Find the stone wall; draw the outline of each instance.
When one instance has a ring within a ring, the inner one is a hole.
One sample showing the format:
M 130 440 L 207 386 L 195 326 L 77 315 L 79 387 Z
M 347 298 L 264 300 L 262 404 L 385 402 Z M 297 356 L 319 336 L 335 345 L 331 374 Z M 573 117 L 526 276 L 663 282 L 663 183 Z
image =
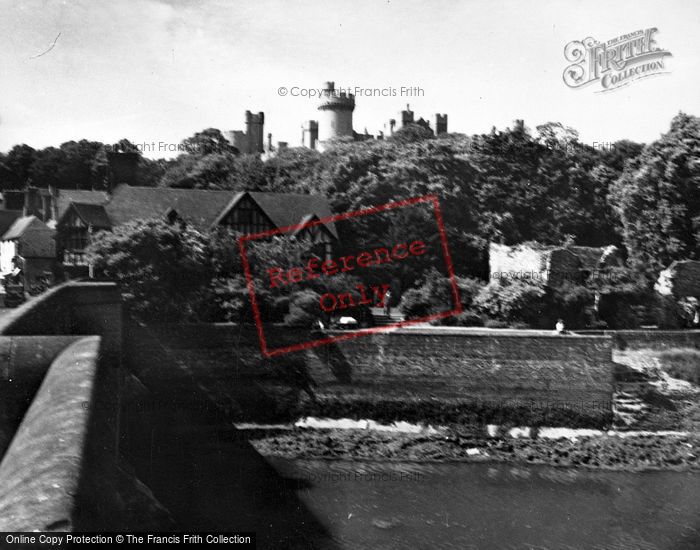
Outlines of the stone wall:
M 119 364 L 122 341 L 122 311 L 119 291 L 115 283 L 84 282 L 69 282 L 53 288 L 6 314 L 0 320 L 0 335 L 100 335 L 104 338 L 102 346 L 108 361 L 115 365 Z
M 0 465 L 0 485 L 3 495 L 0 499 L 0 531 L 60 530 L 105 528 L 113 511 L 105 486 L 115 485 L 116 466 L 116 450 L 108 407 L 93 398 L 95 394 L 115 389 L 102 387 L 105 381 L 99 371 L 100 337 L 87 337 L 70 344 L 52 363 Z
M 69 345 L 80 337 L 72 336 L 0 336 L 0 457 L 2 457 L 27 410 L 53 360 Z
M 606 337 L 584 337 L 572 335 L 557 335 L 535 331 L 476 331 L 468 329 L 433 328 L 429 329 L 407 329 L 345 341 L 332 346 L 317 348 L 314 355 L 321 360 L 310 362 L 313 379 L 321 386 L 339 388 L 347 384 L 372 387 L 373 393 L 411 396 L 418 393 L 438 397 L 473 397 L 488 400 L 509 399 L 538 400 L 555 398 L 571 402 L 590 401 L 609 401 L 612 393 L 612 341 Z M 341 374 L 328 369 L 336 348 L 346 359 L 346 370 Z
M 577 334 L 586 335 L 603 335 L 611 337 L 616 348 L 619 349 L 648 349 L 661 350 L 675 348 L 700 348 L 700 330 L 603 330 L 599 331 L 589 330 L 576 331 Z
M 247 404 L 244 412 L 251 412 L 258 402 L 266 412 L 279 405 L 279 399 L 263 389 L 284 386 L 284 373 L 306 374 L 309 389 L 326 408 L 307 402 L 296 412 L 334 416 L 361 415 L 363 407 L 372 407 L 380 402 L 389 403 L 395 412 L 419 419 L 422 411 L 452 408 L 452 418 L 464 408 L 485 407 L 493 410 L 522 406 L 539 410 L 553 406 L 572 408 L 597 419 L 610 416 L 613 385 L 612 340 L 606 336 L 557 335 L 546 331 L 482 330 L 451 328 L 406 329 L 367 336 L 267 359 L 262 358 L 254 327 L 221 324 L 149 327 L 150 332 L 167 348 L 187 361 L 197 380 L 221 401 L 231 400 Z M 270 326 L 266 333 L 276 338 L 275 346 L 315 338 L 301 330 Z M 139 336 L 135 333 L 130 349 L 138 349 Z
M 120 505 L 117 488 L 118 478 L 119 411 L 123 374 L 121 370 L 122 325 L 120 296 L 115 284 L 70 282 L 52 289 L 5 315 L 0 322 L 0 397 L 6 397 L 2 405 L 3 427 L 11 432 L 12 440 L 0 462 L 0 530 L 6 531 L 103 529 L 120 525 Z

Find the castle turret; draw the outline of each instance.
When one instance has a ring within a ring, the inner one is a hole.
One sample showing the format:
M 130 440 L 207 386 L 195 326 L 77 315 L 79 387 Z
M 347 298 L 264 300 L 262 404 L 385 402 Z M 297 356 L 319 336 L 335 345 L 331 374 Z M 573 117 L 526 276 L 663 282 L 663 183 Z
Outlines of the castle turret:
M 318 140 L 324 142 L 332 139 L 344 137 L 353 137 L 353 129 L 352 116 L 355 106 L 355 99 L 353 94 L 342 92 L 339 93 L 335 91 L 334 82 L 326 82 L 322 94 L 321 101 L 318 107 L 319 112 L 318 131 Z
M 410 104 L 406 104 L 406 110 L 402 110 L 400 113 L 400 126 L 396 129 L 404 128 L 409 125 L 414 123 L 414 112 L 410 108 Z
M 260 153 L 264 152 L 264 147 L 263 143 L 264 137 L 264 113 L 260 112 L 256 114 L 246 111 L 246 131 L 248 146 L 246 153 Z
M 223 133 L 228 142 L 238 150 L 242 154 L 260 154 L 264 152 L 264 112 L 259 112 L 255 115 L 250 111 L 245 111 L 245 121 L 246 131 L 237 130 L 227 131 Z
M 302 131 L 302 145 L 307 148 L 314 149 L 316 148 L 316 143 L 318 140 L 319 125 L 317 121 L 309 120 L 304 125 Z
M 434 123 L 434 131 L 436 136 L 442 134 L 447 133 L 447 114 L 442 114 L 436 113 Z

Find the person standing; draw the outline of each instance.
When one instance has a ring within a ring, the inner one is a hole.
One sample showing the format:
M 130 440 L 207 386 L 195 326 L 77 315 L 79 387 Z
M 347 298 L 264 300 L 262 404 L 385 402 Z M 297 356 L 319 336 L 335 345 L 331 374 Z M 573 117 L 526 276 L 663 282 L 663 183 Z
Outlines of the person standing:
M 391 314 L 391 301 L 392 295 L 390 290 L 387 290 L 387 291 L 384 297 L 384 304 L 385 314 L 388 318 Z

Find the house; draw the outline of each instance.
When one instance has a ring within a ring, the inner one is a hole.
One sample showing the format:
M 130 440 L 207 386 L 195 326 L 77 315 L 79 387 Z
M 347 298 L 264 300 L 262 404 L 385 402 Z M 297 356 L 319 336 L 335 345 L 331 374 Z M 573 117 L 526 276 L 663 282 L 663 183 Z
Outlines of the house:
M 624 261 L 620 251 L 615 245 L 609 245 L 605 247 L 597 247 L 577 246 L 573 245 L 566 248 L 577 256 L 581 263 L 580 267 L 584 275 L 584 279 L 605 269 L 612 267 L 620 267 L 624 266 Z
M 244 234 L 257 233 L 277 228 L 306 224 L 332 216 L 327 199 L 321 196 L 286 193 L 242 192 L 236 194 L 218 216 L 213 225 L 229 227 Z M 339 237 L 334 223 L 330 223 L 309 225 L 295 230 L 294 234 L 309 239 L 318 255 L 329 259 L 333 244 Z
M 56 189 L 52 187 L 48 188 L 27 187 L 23 192 L 23 212 L 25 216 L 33 215 L 49 225 L 54 224 L 62 217 L 70 204 L 75 202 L 85 204 L 104 204 L 109 198 L 109 194 L 105 191 Z
M 489 254 L 490 279 L 502 282 L 512 279 L 529 279 L 542 282 L 549 286 L 558 286 L 566 282 L 583 283 L 591 276 L 599 273 L 606 268 L 624 265 L 620 252 L 615 246 L 599 247 L 572 246 L 558 247 L 531 243 L 509 246 L 490 242 Z
M 16 254 L 14 241 L 6 241 L 0 240 L 0 273 L 4 274 L 12 270 L 12 259 Z M 0 210 L 0 237 L 6 233 L 18 218 L 22 217 L 22 210 Z
M 85 256 L 85 250 L 91 239 L 93 234 L 99 231 L 111 229 L 112 225 L 102 205 L 77 202 L 71 202 L 67 206 L 57 226 L 59 237 L 58 245 L 61 249 L 63 266 L 69 276 L 79 276 L 84 274 L 84 267 L 89 265 Z
M 55 231 L 35 216 L 22 216 L 17 218 L 0 238 L 0 257 L 2 273 L 9 273 L 12 269 L 12 259 L 17 256 L 21 260 L 24 277 L 24 288 L 29 289 L 33 286 L 53 277 L 53 270 L 56 256 L 55 237 Z
M 88 274 L 88 266 L 85 250 L 96 232 L 112 228 L 134 220 L 160 218 L 172 222 L 180 220 L 203 232 L 207 232 L 217 227 L 228 227 L 236 231 L 246 234 L 295 225 L 331 216 L 330 207 L 325 197 L 289 193 L 240 192 L 143 187 L 139 187 L 122 184 L 116 187 L 109 198 L 100 202 L 89 202 L 73 201 L 64 210 L 56 225 L 59 256 L 68 273 L 74 276 Z M 337 229 L 333 223 L 315 225 L 297 233 L 311 240 L 321 253 L 328 258 L 333 244 L 338 238 Z

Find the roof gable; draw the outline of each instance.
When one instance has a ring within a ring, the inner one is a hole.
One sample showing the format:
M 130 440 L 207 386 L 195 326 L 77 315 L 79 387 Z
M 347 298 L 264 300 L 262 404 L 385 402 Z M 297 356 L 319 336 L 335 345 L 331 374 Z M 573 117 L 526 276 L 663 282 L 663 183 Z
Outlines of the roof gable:
M 239 204 L 243 197 L 248 196 L 254 201 L 277 228 L 292 226 L 307 222 L 314 216 L 319 219 L 327 218 L 332 216 L 330 206 L 326 198 L 320 195 L 311 195 L 288 193 L 258 192 L 249 191 L 236 194 L 214 222 L 218 224 Z M 339 238 L 334 222 L 327 222 L 323 224 L 334 238 Z
M 111 224 L 103 205 L 76 203 L 71 203 L 69 210 L 72 209 L 80 218 L 83 222 L 97 229 L 106 229 L 111 228 Z
M 56 204 L 57 212 L 57 221 L 62 218 L 71 203 L 93 204 L 104 205 L 109 199 L 109 195 L 103 191 L 81 190 L 69 190 L 59 189 L 57 192 Z

